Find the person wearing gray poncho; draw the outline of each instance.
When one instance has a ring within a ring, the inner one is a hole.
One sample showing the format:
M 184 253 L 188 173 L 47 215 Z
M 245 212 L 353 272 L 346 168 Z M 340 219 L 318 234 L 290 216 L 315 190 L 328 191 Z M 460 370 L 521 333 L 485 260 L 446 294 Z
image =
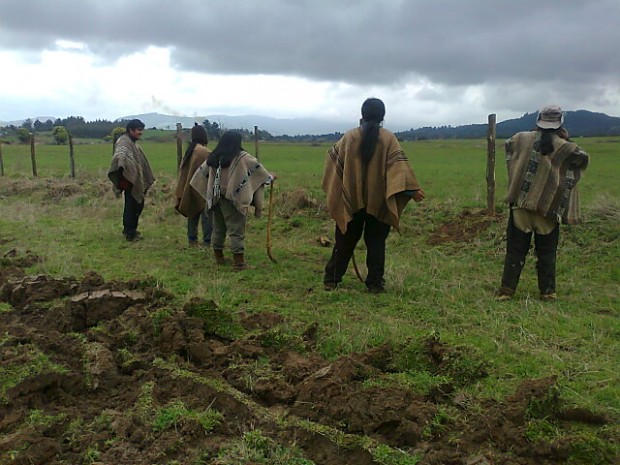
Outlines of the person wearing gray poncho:
M 552 301 L 556 299 L 556 257 L 559 238 L 559 223 L 576 224 L 580 223 L 577 184 L 589 161 L 589 156 L 574 143 L 569 141 L 567 131 L 562 127 L 564 115 L 559 106 L 549 106 L 540 110 L 537 119 L 537 130 L 518 133 L 506 141 L 506 157 L 508 172 L 508 190 L 507 201 L 510 207 L 507 235 L 507 245 L 501 286 L 497 293 L 498 300 L 509 300 L 515 293 L 530 245 L 533 232 L 537 259 L 538 287 L 542 301 Z
M 143 133 L 145 125 L 139 119 L 134 119 L 127 124 L 125 133 L 116 141 L 114 153 L 108 175 L 117 193 L 124 192 L 123 234 L 128 241 L 141 240 L 141 235 L 137 229 L 140 216 L 144 207 L 144 199 L 146 193 L 155 180 L 147 159 L 142 149 L 137 144 Z

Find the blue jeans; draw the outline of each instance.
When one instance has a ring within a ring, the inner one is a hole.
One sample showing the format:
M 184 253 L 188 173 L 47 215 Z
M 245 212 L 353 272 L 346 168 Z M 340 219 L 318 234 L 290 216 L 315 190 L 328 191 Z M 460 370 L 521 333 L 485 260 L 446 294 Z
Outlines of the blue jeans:
M 200 214 L 193 218 L 187 218 L 187 234 L 189 242 L 193 242 L 198 240 L 198 227 L 200 221 L 202 225 L 203 240 L 205 245 L 210 245 L 211 241 L 212 229 L 212 213 L 207 213 L 203 210 Z

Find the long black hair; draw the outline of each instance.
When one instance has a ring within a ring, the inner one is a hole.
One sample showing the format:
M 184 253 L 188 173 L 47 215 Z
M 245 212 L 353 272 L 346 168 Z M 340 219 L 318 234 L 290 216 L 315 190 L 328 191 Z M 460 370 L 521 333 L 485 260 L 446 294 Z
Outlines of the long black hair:
M 242 137 L 240 133 L 233 131 L 226 131 L 221 137 L 217 145 L 213 151 L 209 156 L 207 160 L 207 165 L 211 167 L 216 167 L 221 164 L 222 167 L 228 167 L 232 162 L 240 153 L 244 149 L 241 145 Z
M 191 141 L 185 153 L 180 166 L 183 167 L 189 160 L 195 148 L 198 144 L 206 146 L 208 142 L 208 138 L 206 130 L 202 125 L 195 123 L 191 131 Z
M 538 128 L 541 132 L 540 147 L 540 153 L 543 155 L 547 155 L 553 153 L 554 149 L 553 144 L 553 135 L 558 132 L 561 128 L 556 129 L 544 129 Z
M 363 104 L 361 109 L 362 117 L 361 124 L 362 134 L 361 153 L 363 164 L 369 163 L 372 158 L 379 136 L 380 125 L 385 115 L 385 105 L 380 99 L 374 98 L 368 98 Z

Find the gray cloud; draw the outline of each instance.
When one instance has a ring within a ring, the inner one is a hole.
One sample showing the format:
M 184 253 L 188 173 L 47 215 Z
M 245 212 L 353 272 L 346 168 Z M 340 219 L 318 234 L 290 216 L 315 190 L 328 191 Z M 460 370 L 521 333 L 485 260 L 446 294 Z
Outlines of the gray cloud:
M 153 45 L 172 48 L 172 61 L 179 69 L 226 74 L 280 74 L 364 84 L 383 84 L 395 82 L 412 75 L 451 85 L 479 84 L 501 80 L 533 81 L 563 79 L 573 82 L 587 83 L 600 77 L 620 74 L 620 55 L 610 51 L 620 43 L 620 3 L 616 0 L 579 0 L 548 2 L 525 0 L 519 2 L 432 0 L 368 0 L 364 1 L 300 0 L 264 0 L 257 2 L 218 0 L 207 2 L 197 0 L 171 1 L 135 0 L 130 3 L 118 1 L 23 0 L 2 6 L 0 46 L 29 50 L 54 47 L 54 40 L 63 39 L 84 42 L 94 52 L 108 59 Z
M 112 63 L 122 56 L 154 46 L 170 48 L 172 65 L 178 70 L 215 74 L 259 74 L 296 76 L 333 83 L 333 107 L 346 102 L 358 112 L 360 89 L 378 89 L 394 102 L 389 108 L 395 116 L 421 112 L 420 123 L 458 124 L 471 122 L 472 114 L 482 122 L 486 113 L 500 110 L 510 117 L 534 110 L 544 103 L 557 102 L 567 109 L 603 109 L 618 115 L 620 106 L 620 54 L 616 53 L 620 38 L 620 4 L 617 0 L 515 1 L 479 0 L 468 2 L 457 0 L 276 0 L 249 1 L 233 0 L 132 0 L 95 1 L 91 0 L 24 0 L 3 4 L 0 17 L 0 49 L 19 50 L 33 62 L 38 52 L 57 48 L 57 39 L 80 42 L 103 63 Z M 482 94 L 474 99 L 465 93 L 478 88 Z M 423 87 L 411 92 L 404 90 L 410 84 Z M 417 106 L 413 110 L 405 100 L 414 100 Z

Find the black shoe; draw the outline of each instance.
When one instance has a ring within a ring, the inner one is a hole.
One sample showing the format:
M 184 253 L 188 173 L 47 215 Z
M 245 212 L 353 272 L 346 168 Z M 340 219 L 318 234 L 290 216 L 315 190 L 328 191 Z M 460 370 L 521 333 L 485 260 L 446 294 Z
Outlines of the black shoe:
M 368 287 L 367 288 L 368 292 L 372 294 L 380 294 L 385 292 L 385 290 L 383 287 L 375 286 L 370 286 Z
M 125 234 L 125 237 L 127 241 L 131 241 L 131 242 L 135 241 L 139 241 L 143 239 L 143 238 L 140 232 L 138 231 L 133 231 L 135 232 Z

